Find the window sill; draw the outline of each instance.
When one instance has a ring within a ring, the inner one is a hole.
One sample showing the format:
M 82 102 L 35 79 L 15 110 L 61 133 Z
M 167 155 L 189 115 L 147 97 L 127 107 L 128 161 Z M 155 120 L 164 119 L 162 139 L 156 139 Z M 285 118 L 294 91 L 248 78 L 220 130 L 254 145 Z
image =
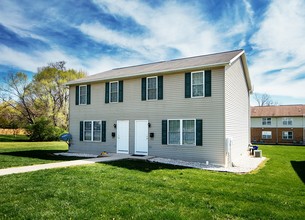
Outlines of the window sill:
M 213 96 L 198 96 L 194 97 L 190 97 L 190 99 L 199 99 L 210 98 Z
M 103 141 L 95 141 L 83 140 L 83 142 L 92 143 L 99 143 Z
M 165 146 L 169 146 L 182 147 L 196 147 L 195 143 L 193 146 L 193 144 L 191 145 L 187 145 L 173 144 L 168 144 Z

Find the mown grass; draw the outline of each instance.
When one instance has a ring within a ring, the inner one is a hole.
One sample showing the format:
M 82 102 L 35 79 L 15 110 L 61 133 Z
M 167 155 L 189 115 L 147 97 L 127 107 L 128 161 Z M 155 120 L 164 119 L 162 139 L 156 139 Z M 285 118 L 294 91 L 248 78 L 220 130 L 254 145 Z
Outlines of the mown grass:
M 0 135 L 0 142 L 20 142 L 29 141 L 29 137 L 28 137 L 25 135 Z
M 78 157 L 71 157 L 57 156 L 53 154 L 56 152 L 66 152 L 68 149 L 68 145 L 64 142 L 0 142 L 0 169 L 4 168 L 20 166 L 24 166 L 36 164 L 41 164 L 69 160 L 82 159 Z
M 288 146 L 260 146 L 264 155 L 270 158 L 262 169 L 254 174 L 241 175 L 229 173 L 214 172 L 139 161 L 128 160 L 112 162 L 105 164 L 98 164 L 75 167 L 39 171 L 31 173 L 11 175 L 0 177 L 0 216 L 5 219 L 305 219 L 305 195 L 304 174 L 305 148 Z

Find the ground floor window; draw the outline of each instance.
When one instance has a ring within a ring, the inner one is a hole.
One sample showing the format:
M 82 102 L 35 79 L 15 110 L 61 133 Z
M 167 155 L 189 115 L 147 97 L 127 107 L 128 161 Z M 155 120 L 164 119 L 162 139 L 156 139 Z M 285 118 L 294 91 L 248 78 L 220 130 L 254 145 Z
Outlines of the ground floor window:
M 193 119 L 177 119 L 175 120 L 168 120 L 168 143 L 171 145 L 195 145 L 196 143 L 196 137 L 195 139 L 196 129 L 195 120 Z
M 83 131 L 84 141 L 101 141 L 101 121 L 84 121 L 84 129 Z
M 262 131 L 262 139 L 271 139 L 272 137 L 272 132 L 270 131 Z
M 293 132 L 291 131 L 283 131 L 282 134 L 282 139 L 286 140 L 290 140 L 293 139 Z

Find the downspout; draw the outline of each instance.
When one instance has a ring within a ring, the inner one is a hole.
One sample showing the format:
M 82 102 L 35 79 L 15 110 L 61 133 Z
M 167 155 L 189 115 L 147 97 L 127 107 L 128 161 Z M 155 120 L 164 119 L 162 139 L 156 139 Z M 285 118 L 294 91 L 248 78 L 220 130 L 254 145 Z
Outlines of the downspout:
M 303 114 L 302 126 L 303 128 L 303 143 L 301 144 L 305 145 L 305 114 Z
M 278 144 L 278 117 L 276 117 L 276 144 Z

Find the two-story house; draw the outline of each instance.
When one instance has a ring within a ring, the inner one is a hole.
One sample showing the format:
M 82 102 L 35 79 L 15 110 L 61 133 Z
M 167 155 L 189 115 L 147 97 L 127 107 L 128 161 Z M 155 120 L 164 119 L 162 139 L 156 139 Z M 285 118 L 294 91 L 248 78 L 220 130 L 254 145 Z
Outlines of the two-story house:
M 288 143 L 291 144 L 305 144 L 305 105 L 284 105 L 282 106 L 273 106 L 251 107 L 251 139 L 252 143 L 282 144 Z
M 114 69 L 77 80 L 68 83 L 70 95 L 69 130 L 72 135 L 71 152 L 100 153 L 104 150 L 108 152 L 155 156 L 190 161 L 207 162 L 223 165 L 230 164 L 247 152 L 250 136 L 250 117 L 249 96 L 252 89 L 244 50 L 226 52 L 160 62 Z

